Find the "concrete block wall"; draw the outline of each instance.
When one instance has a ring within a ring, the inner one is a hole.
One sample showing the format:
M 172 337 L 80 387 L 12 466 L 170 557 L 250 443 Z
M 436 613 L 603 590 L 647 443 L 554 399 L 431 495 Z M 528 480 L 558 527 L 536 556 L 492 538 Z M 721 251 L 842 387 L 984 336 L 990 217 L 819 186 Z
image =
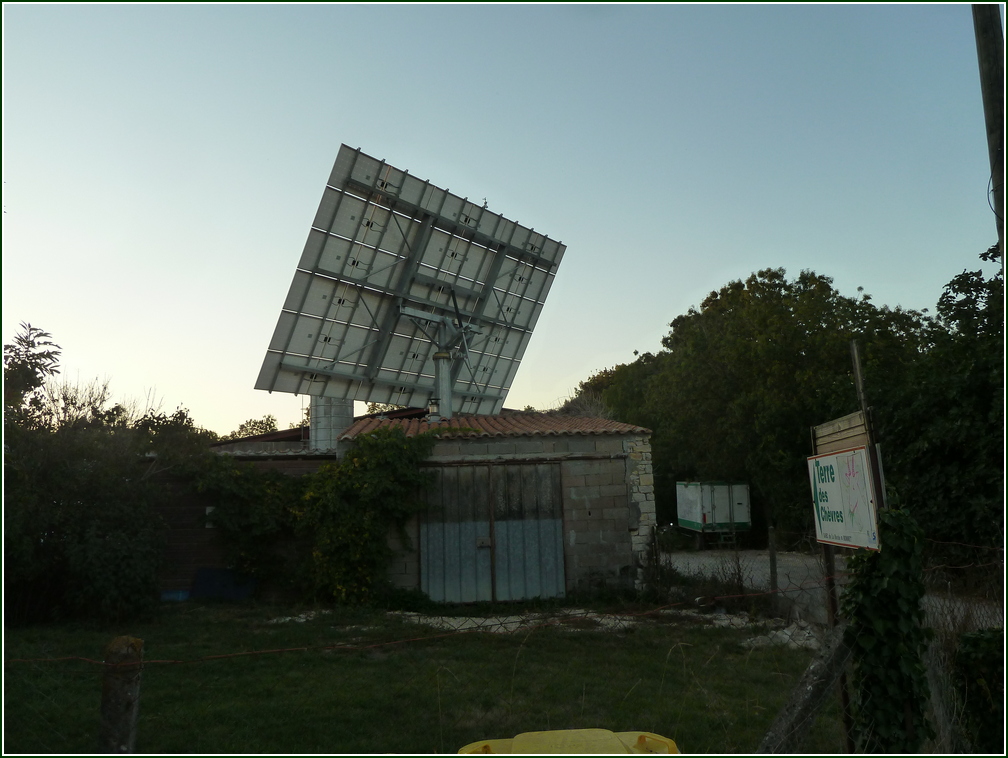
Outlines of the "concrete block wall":
M 568 591 L 585 590 L 600 586 L 629 586 L 633 580 L 632 536 L 637 524 L 632 523 L 624 461 L 621 457 L 610 458 L 576 459 L 561 462 L 561 481 L 563 489 L 563 521 L 566 584 Z M 610 443 L 614 440 L 599 438 L 598 442 Z

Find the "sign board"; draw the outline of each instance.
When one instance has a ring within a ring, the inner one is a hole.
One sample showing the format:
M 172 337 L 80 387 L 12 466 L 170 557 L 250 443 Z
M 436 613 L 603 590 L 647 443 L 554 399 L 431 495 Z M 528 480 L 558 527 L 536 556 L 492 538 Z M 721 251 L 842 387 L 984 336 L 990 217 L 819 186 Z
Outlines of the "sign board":
M 814 452 L 818 454 L 850 449 L 860 446 L 868 446 L 869 435 L 863 411 L 859 411 L 814 427 L 813 428 Z
M 850 449 L 825 453 L 808 458 L 808 467 L 813 499 L 817 541 L 838 546 L 879 550 L 875 495 L 866 447 L 861 446 Z

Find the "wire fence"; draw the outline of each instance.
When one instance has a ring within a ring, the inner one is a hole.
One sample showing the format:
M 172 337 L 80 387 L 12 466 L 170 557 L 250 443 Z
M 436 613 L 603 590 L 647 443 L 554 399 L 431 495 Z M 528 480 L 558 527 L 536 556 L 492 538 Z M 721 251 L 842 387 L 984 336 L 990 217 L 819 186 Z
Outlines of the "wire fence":
M 977 720 L 963 683 L 970 676 L 963 668 L 959 653 L 964 635 L 1004 628 L 1004 548 L 927 540 L 924 573 L 925 595 L 922 601 L 925 624 L 934 634 L 924 657 L 930 691 L 928 719 L 936 734 L 927 747 L 934 752 L 978 752 Z M 725 550 L 687 553 L 667 553 L 660 556 L 661 566 L 673 574 L 665 581 L 673 595 L 684 591 L 676 575 L 690 576 L 695 590 L 704 589 L 704 582 L 717 586 L 735 586 L 740 594 L 734 599 L 753 602 L 772 585 L 777 587 L 770 610 L 792 621 L 790 628 L 806 619 L 812 622 L 811 644 L 824 651 L 810 668 L 798 689 L 806 692 L 806 702 L 785 706 L 795 712 L 788 728 L 777 735 L 793 750 L 801 749 L 802 738 L 828 703 L 832 705 L 833 684 L 840 685 L 850 674 L 850 652 L 827 650 L 831 642 L 825 626 L 828 620 L 828 585 L 822 553 L 790 551 L 776 553 L 774 562 L 766 550 Z M 994 710 L 1002 714 L 1001 724 L 992 730 L 1003 734 L 1004 693 L 1002 657 L 1000 675 L 983 694 L 991 698 Z M 833 580 L 841 597 L 848 578 L 845 555 L 835 555 Z

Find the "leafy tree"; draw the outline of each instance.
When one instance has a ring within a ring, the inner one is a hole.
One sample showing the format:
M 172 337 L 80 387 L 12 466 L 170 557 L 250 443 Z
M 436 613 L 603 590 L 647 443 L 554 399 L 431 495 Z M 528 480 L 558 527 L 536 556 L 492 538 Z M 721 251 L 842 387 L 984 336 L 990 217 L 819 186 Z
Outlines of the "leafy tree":
M 394 404 L 374 402 L 367 403 L 367 414 L 381 414 L 405 408 L 406 407 Z
M 150 609 L 157 600 L 157 574 L 162 552 L 162 526 L 152 507 L 168 493 L 156 476 L 194 450 L 205 450 L 207 434 L 195 428 L 184 409 L 170 416 L 150 411 L 140 417 L 127 406 L 111 403 L 107 382 L 78 385 L 48 381 L 57 371 L 58 349 L 44 332 L 27 326 L 12 346 L 5 346 L 5 367 L 21 379 L 21 390 L 7 394 L 5 419 L 4 494 L 4 607 L 9 624 L 71 616 L 111 621 L 131 617 Z
M 1002 271 L 989 276 L 979 270 L 960 273 L 946 285 L 936 308 L 937 317 L 924 334 L 928 348 L 904 374 L 900 382 L 873 393 L 886 460 L 886 478 L 902 504 L 913 511 L 928 537 L 935 541 L 964 543 L 942 549 L 959 564 L 991 562 L 991 551 L 975 552 L 964 545 L 997 546 L 1004 528 L 1004 293 Z M 992 262 L 997 254 L 996 246 L 979 257 Z
M 926 318 L 917 312 L 873 306 L 869 296 L 845 297 L 833 288 L 831 278 L 808 271 L 789 281 L 783 269 L 765 269 L 710 294 L 699 306 L 674 319 L 659 354 L 646 353 L 630 364 L 616 367 L 590 381 L 604 384 L 603 395 L 618 419 L 652 428 L 658 517 L 671 518 L 675 504 L 674 484 L 677 479 L 736 479 L 748 481 L 765 518 L 793 531 L 809 529 L 808 488 L 805 460 L 810 451 L 809 427 L 857 409 L 858 403 L 851 374 L 849 341 L 857 337 L 873 367 L 895 372 L 919 355 Z
M 3 347 L 5 419 L 22 424 L 29 423 L 41 409 L 42 399 L 39 392 L 47 379 L 58 373 L 58 359 L 61 353 L 60 347 L 51 341 L 51 334 L 22 321 L 21 330 L 10 344 Z
M 302 417 L 299 421 L 290 423 L 288 429 L 294 429 L 310 427 L 311 407 L 310 405 L 304 407 Z
M 267 433 L 278 431 L 277 420 L 275 416 L 271 414 L 266 414 L 260 419 L 249 419 L 241 423 L 237 429 L 221 438 L 223 440 L 235 440 Z

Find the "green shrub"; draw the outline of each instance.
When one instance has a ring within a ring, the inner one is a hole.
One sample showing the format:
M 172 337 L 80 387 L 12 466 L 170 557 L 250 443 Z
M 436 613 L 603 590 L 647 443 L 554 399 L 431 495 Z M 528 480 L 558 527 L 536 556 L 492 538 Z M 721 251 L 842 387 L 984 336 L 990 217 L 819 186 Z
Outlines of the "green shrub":
M 403 528 L 408 518 L 423 508 L 422 491 L 427 480 L 419 465 L 429 454 L 435 438 L 426 435 L 407 438 L 401 429 L 384 429 L 357 437 L 342 460 L 323 464 L 315 473 L 296 478 L 237 462 L 225 456 L 207 462 L 197 477 L 198 490 L 215 498 L 216 507 L 211 516 L 231 552 L 233 566 L 249 576 L 272 579 L 298 591 L 309 599 L 343 602 L 359 602 L 372 599 L 377 592 L 386 598 L 385 573 L 392 552 L 388 544 L 389 529 L 399 528 L 404 545 L 410 543 Z
M 958 677 L 959 693 L 964 704 L 964 720 L 973 748 L 982 753 L 998 753 L 1004 748 L 1004 630 L 993 628 L 962 634 L 956 657 L 956 666 Z

